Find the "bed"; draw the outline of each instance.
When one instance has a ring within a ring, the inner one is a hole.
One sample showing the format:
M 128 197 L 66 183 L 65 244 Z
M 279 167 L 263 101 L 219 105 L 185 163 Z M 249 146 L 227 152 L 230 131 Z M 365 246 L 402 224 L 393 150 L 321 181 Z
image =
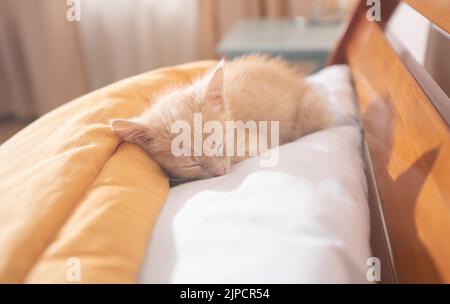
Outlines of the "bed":
M 339 45 L 329 60 L 330 64 L 346 62 L 350 65 L 359 102 L 367 146 L 367 177 L 369 181 L 369 204 L 371 208 L 372 237 L 372 248 L 375 255 L 381 258 L 382 282 L 418 283 L 450 282 L 450 247 L 447 241 L 450 228 L 449 213 L 450 193 L 449 180 L 450 164 L 449 160 L 450 146 L 450 103 L 448 97 L 434 82 L 425 70 L 414 61 L 405 49 L 401 48 L 391 36 L 385 34 L 386 23 L 400 1 L 382 1 L 381 22 L 370 22 L 365 18 L 368 7 L 361 2 L 355 9 Z M 428 1 L 406 0 L 405 2 L 446 32 L 450 33 L 450 2 L 443 0 Z
M 169 182 L 163 171 L 137 147 L 122 143 L 108 128 L 109 119 L 122 116 L 131 117 L 137 115 L 158 91 L 171 84 L 188 82 L 213 66 L 216 62 L 198 62 L 155 71 L 130 78 L 77 99 L 37 120 L 0 147 L 0 282 L 35 282 L 79 283 L 152 281 L 141 273 L 148 263 L 145 257 L 150 238 L 169 191 Z M 425 71 L 385 31 L 386 23 L 399 1 L 389 0 L 381 3 L 381 22 L 370 22 L 366 17 L 368 7 L 363 0 L 357 4 L 338 46 L 328 61 L 330 65 L 347 64 L 351 73 L 355 95 L 358 101 L 363 137 L 358 147 L 365 165 L 361 175 L 367 183 L 368 210 L 351 208 L 358 211 L 361 227 L 368 227 L 360 235 L 361 256 L 378 257 L 382 283 L 450 282 L 450 246 L 447 241 L 450 230 L 450 129 L 450 106 L 448 98 Z M 403 0 L 444 30 L 450 34 L 450 2 L 446 0 Z M 367 265 L 358 264 L 357 282 L 365 280 L 361 277 L 376 260 L 369 260 Z M 350 126 L 341 126 L 336 140 L 349 134 L 359 134 Z M 345 275 L 328 278 L 332 282 L 355 282 Z M 291 282 L 306 282 L 308 278 L 291 277 Z M 356 258 L 351 258 L 346 265 L 351 265 Z M 348 266 L 341 273 L 350 273 Z M 311 282 L 324 282 L 310 278 Z

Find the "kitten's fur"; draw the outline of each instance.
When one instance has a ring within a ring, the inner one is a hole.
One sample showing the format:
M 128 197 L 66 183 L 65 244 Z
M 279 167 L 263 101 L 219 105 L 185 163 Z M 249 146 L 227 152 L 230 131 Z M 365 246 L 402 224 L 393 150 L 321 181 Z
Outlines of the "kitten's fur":
M 225 128 L 225 121 L 280 121 L 279 143 L 283 144 L 294 140 L 306 134 L 323 129 L 328 125 L 329 115 L 325 106 L 320 99 L 304 81 L 299 73 L 285 61 L 258 55 L 249 55 L 227 62 L 222 61 L 215 69 L 202 78 L 187 86 L 172 89 L 162 94 L 142 115 L 130 120 L 117 119 L 111 122 L 111 127 L 123 140 L 139 145 L 174 178 L 185 179 L 205 178 L 225 174 L 233 164 L 243 159 L 240 157 L 214 156 L 186 157 L 188 156 L 175 157 L 171 152 L 171 141 L 177 134 L 171 134 L 171 124 L 178 120 L 188 121 L 192 127 L 194 112 L 201 112 L 203 116 L 203 123 L 210 120 L 220 121 Z M 226 146 L 225 136 L 223 143 L 216 142 L 215 146 Z

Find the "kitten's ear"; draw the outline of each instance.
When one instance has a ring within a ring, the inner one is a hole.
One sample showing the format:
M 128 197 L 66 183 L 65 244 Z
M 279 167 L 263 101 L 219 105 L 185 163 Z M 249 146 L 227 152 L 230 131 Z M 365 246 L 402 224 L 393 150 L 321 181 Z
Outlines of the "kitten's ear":
M 152 138 L 150 134 L 150 129 L 145 125 L 141 123 L 130 120 L 120 119 L 112 119 L 109 123 L 111 129 L 120 137 L 125 141 L 144 147 L 148 146 L 151 142 Z
M 223 86 L 224 78 L 224 70 L 223 72 L 225 62 L 223 58 L 216 67 L 211 76 L 209 80 L 204 98 L 204 102 L 208 104 L 212 105 L 218 110 L 223 108 L 224 104 Z

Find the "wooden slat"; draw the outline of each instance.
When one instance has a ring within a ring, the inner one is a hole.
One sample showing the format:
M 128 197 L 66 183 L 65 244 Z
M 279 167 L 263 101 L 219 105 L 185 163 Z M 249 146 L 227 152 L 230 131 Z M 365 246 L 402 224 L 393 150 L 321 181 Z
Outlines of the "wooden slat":
M 450 134 L 448 126 L 436 110 L 425 93 L 386 39 L 379 24 L 360 18 L 347 41 L 342 47 L 344 56 L 351 67 L 359 100 L 365 133 L 373 163 L 376 182 L 380 196 L 393 251 L 395 264 L 400 282 L 450 282 L 450 245 L 448 241 L 450 233 Z
M 402 43 L 393 34 L 388 32 L 386 36 L 388 40 L 394 48 L 404 64 L 407 66 L 410 72 L 416 80 L 421 86 L 424 91 L 442 117 L 450 127 L 450 99 L 434 80 L 431 76 L 419 62 L 413 57 Z
M 402 0 L 406 3 L 415 9 L 424 16 L 432 22 L 440 27 L 448 33 L 450 33 L 450 0 Z
M 366 169 L 366 174 L 368 185 L 368 196 L 371 219 L 371 240 L 372 254 L 380 259 L 381 263 L 381 283 L 394 283 L 398 282 L 398 277 L 395 269 L 393 265 L 392 254 L 390 244 L 384 223 L 384 216 L 380 206 L 376 182 L 373 175 L 370 155 L 365 155 Z M 348 19 L 347 24 L 338 45 L 328 58 L 328 65 L 334 64 L 347 63 L 345 48 L 354 37 L 356 32 L 364 18 L 366 18 L 367 6 L 365 1 L 359 1 L 359 3 L 355 3 L 353 10 Z M 380 28 L 384 28 L 398 4 L 398 0 L 388 0 L 383 2 L 381 22 L 378 23 Z
M 358 25 L 363 19 L 367 18 L 366 14 L 369 6 L 366 3 L 366 1 L 358 1 L 355 5 L 352 11 L 349 15 L 350 17 L 347 21 L 347 23 L 342 33 L 337 46 L 330 55 L 327 60 L 327 65 L 334 64 L 339 64 L 345 62 L 344 46 L 348 44 L 349 40 L 352 39 L 353 33 L 357 29 Z M 389 19 L 395 10 L 399 2 L 396 0 L 384 0 L 381 6 L 381 20 L 377 22 L 379 27 L 383 28 L 386 26 Z
M 381 263 L 381 283 L 386 284 L 398 283 L 398 278 L 393 261 L 391 246 L 389 241 L 382 208 L 380 202 L 378 190 L 374 174 L 373 165 L 368 147 L 366 142 L 364 145 L 364 152 L 365 172 L 368 188 L 368 199 L 370 215 L 371 236 L 370 241 L 372 252 L 372 256 L 379 258 Z

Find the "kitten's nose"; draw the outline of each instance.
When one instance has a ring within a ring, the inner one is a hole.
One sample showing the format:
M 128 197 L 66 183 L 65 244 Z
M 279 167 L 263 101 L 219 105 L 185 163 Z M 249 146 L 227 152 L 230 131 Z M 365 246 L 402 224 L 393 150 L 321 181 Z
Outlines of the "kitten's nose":
M 216 167 L 211 170 L 211 172 L 214 177 L 219 176 L 225 175 L 226 171 L 224 167 Z

